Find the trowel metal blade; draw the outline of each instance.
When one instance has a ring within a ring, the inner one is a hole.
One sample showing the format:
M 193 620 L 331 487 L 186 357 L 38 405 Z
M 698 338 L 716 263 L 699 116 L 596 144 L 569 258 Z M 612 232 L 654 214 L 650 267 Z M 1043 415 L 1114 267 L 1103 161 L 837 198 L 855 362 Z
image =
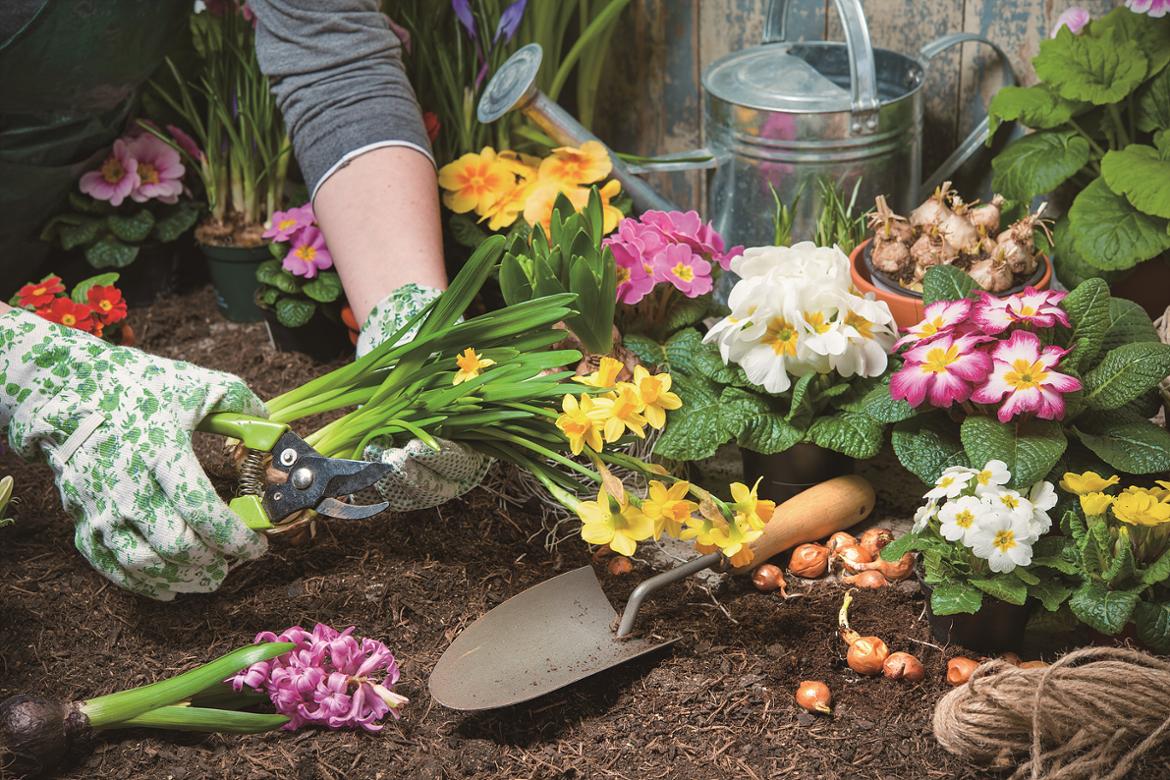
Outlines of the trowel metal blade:
M 429 681 L 430 694 L 441 704 L 452 709 L 467 711 L 493 709 L 528 701 L 675 642 L 674 638 L 660 643 L 640 638 L 616 639 L 613 628 L 617 616 L 591 567 L 587 566 L 560 575 L 525 590 L 486 613 L 458 636 L 436 664 Z

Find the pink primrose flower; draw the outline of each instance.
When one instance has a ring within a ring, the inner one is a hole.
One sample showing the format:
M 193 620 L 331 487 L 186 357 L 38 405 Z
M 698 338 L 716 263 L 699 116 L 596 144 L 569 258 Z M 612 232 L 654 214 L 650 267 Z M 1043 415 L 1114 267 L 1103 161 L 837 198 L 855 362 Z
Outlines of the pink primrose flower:
M 904 353 L 905 364 L 891 377 L 890 392 L 893 399 L 905 399 L 915 408 L 927 400 L 932 406 L 943 408 L 969 400 L 974 388 L 984 382 L 991 370 L 992 360 L 986 352 L 978 348 L 988 337 L 972 334 L 958 336 L 944 333 Z
M 98 200 L 107 201 L 117 208 L 141 182 L 137 173 L 138 163 L 131 153 L 125 141 L 120 139 L 114 142 L 111 153 L 103 162 L 98 170 L 88 172 L 82 175 L 79 182 L 80 191 Z
M 1054 370 L 1068 350 L 1055 346 L 1042 347 L 1039 337 L 1029 331 L 1015 330 L 1008 339 L 999 341 L 991 352 L 993 365 L 990 377 L 970 396 L 975 403 L 992 404 L 1003 402 L 997 413 L 998 420 L 1005 423 L 1022 414 L 1033 413 L 1040 419 L 1061 420 L 1065 412 L 1064 394 L 1081 389 L 1082 383 L 1075 378 Z

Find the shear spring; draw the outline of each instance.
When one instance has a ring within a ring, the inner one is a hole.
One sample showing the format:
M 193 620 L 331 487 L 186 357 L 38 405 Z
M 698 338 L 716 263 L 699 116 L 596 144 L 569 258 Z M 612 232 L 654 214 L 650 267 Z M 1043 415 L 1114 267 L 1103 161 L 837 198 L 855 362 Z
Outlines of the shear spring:
M 265 479 L 266 471 L 264 464 L 264 452 L 249 449 L 239 468 L 238 491 L 239 495 L 255 495 L 260 496 L 264 494 L 266 483 Z

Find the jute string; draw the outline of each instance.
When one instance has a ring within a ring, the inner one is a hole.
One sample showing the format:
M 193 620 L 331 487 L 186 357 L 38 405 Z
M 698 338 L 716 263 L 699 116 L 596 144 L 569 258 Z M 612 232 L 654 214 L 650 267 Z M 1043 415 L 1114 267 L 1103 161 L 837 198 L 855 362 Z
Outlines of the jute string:
M 1141 756 L 1170 737 L 1170 662 L 1130 648 L 1089 648 L 1072 651 L 1047 668 L 1021 669 L 999 659 L 978 667 L 968 683 L 951 691 L 938 702 L 933 717 L 933 732 L 944 749 L 978 765 L 1015 769 L 1010 780 L 1114 780 L 1124 777 Z

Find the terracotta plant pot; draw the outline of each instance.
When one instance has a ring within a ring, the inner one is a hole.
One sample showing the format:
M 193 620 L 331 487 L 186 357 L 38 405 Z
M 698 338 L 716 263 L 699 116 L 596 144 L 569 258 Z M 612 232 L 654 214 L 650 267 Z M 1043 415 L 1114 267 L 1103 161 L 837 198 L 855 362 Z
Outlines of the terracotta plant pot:
M 923 317 L 924 305 L 921 295 L 910 291 L 896 290 L 873 278 L 865 261 L 865 250 L 872 240 L 867 239 L 854 249 L 850 256 L 850 269 L 853 284 L 862 295 L 873 293 L 877 300 L 883 301 L 888 305 L 897 325 L 901 328 L 907 328 L 921 321 Z M 1051 259 L 1044 255 L 1040 255 L 1043 270 L 1039 274 L 1039 278 L 1032 286 L 1039 290 L 1048 289 L 1053 276 Z
M 741 448 L 745 483 L 750 486 L 760 477 L 759 496 L 781 503 L 810 487 L 835 477 L 853 473 L 855 460 L 843 454 L 808 443 L 798 443 L 784 452 L 768 455 Z
M 974 614 L 963 613 L 941 616 L 934 614 L 931 605 L 932 588 L 926 583 L 919 571 L 919 577 L 926 600 L 927 617 L 935 640 L 943 644 L 958 644 L 975 651 L 990 653 L 1017 649 L 1021 646 L 1031 610 L 1029 602 L 1022 606 L 1008 603 L 984 594 L 982 608 Z

